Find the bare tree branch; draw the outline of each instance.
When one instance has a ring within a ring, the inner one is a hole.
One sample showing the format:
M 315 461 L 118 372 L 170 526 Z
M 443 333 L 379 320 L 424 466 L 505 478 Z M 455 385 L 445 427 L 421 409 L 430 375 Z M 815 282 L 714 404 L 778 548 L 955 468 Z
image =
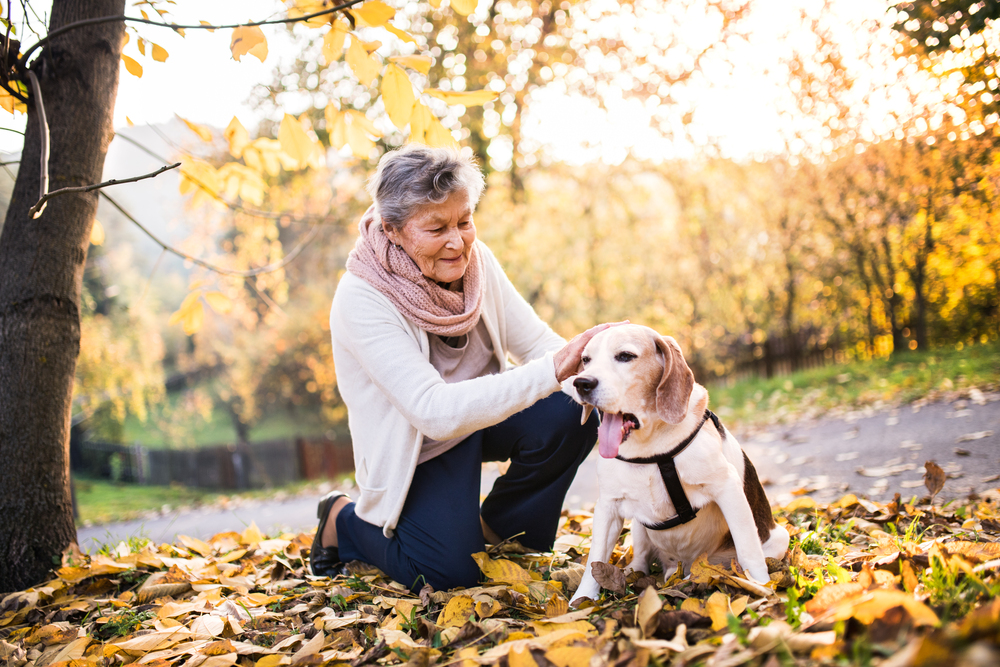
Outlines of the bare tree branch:
M 178 162 L 170 165 L 166 165 L 155 171 L 150 173 L 134 177 L 123 179 L 112 179 L 101 183 L 83 186 L 77 186 L 62 188 L 48 193 L 44 193 L 37 203 L 29 210 L 29 215 L 36 219 L 45 207 L 47 201 L 56 196 L 64 194 L 88 192 L 110 186 L 138 181 L 154 177 L 166 171 L 179 167 L 182 163 Z
M 321 226 L 317 222 L 306 234 L 300 243 L 281 260 L 265 266 L 245 271 L 229 269 L 217 266 L 196 257 L 187 254 L 163 242 L 151 232 L 117 202 L 104 192 L 98 193 L 103 197 L 128 219 L 164 250 L 219 274 L 237 276 L 246 278 L 279 270 L 295 259 L 316 236 Z
M 49 180 L 48 165 L 50 153 L 50 144 L 49 129 L 40 87 L 35 73 L 29 70 L 28 75 L 32 89 L 33 103 L 35 104 L 38 115 L 40 129 L 41 157 L 40 200 L 29 212 L 32 218 L 37 218 L 45 208 L 45 202 L 47 197 Z
M 198 179 L 182 169 L 181 173 L 190 181 L 213 198 L 230 209 L 255 217 L 276 220 L 286 220 L 296 223 L 318 223 L 327 221 L 328 216 L 319 216 L 313 215 L 297 216 L 286 213 L 278 213 L 248 208 L 242 205 L 228 201 Z M 167 160 L 136 140 L 118 132 L 115 136 L 127 141 L 155 159 L 166 162 Z M 156 128 L 150 125 L 149 127 L 158 133 L 166 141 L 170 141 Z
M 299 17 L 223 25 L 207 25 L 203 24 L 187 25 L 168 23 L 135 17 L 129 17 L 124 15 L 101 17 L 74 22 L 61 27 L 53 31 L 30 47 L 23 53 L 19 60 L 21 67 L 25 65 L 30 54 L 54 38 L 69 31 L 85 26 L 111 22 L 122 21 L 148 24 L 159 27 L 166 27 L 175 30 L 200 29 L 204 30 L 231 29 L 241 27 L 253 27 L 265 25 L 286 24 L 307 21 L 320 16 L 332 14 L 361 3 L 364 0 L 349 0 L 336 6 Z

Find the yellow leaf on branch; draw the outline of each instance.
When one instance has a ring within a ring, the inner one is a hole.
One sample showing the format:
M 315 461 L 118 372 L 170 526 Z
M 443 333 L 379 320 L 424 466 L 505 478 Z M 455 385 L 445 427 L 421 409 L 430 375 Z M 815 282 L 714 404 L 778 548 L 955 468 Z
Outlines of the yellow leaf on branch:
M 241 26 L 233 29 L 230 48 L 234 59 L 239 62 L 242 56 L 248 54 L 255 56 L 262 62 L 266 59 L 268 52 L 267 42 L 263 32 L 258 26 Z
M 162 47 L 157 44 L 153 43 L 152 46 L 152 50 L 151 54 L 153 59 L 158 62 L 164 62 L 168 59 L 169 55 L 167 51 Z
M 99 246 L 104 244 L 105 239 L 105 232 L 103 226 L 99 221 L 95 219 L 91 230 L 90 241 L 91 245 Z
M 140 53 L 145 56 L 146 54 L 146 40 L 140 36 L 137 41 L 137 47 Z M 126 44 L 128 40 L 128 35 L 126 33 Z
M 384 104 L 387 114 L 394 125 L 401 129 L 408 123 L 416 100 L 411 82 L 404 70 L 393 64 L 388 64 L 382 78 L 381 89 Z
M 143 68 L 137 61 L 130 57 L 123 54 L 121 58 L 125 65 L 127 71 L 134 76 L 141 78 L 143 73 Z
M 387 21 L 394 17 L 396 10 L 390 7 L 380 0 L 369 0 L 361 5 L 348 10 L 362 27 L 379 27 L 385 25 Z
M 391 23 L 387 23 L 382 27 L 406 43 L 411 43 L 416 44 L 416 39 L 414 38 L 407 32 L 395 27 Z
M 419 101 L 413 107 L 410 120 L 410 131 L 409 142 L 419 143 L 428 144 L 426 135 L 431 121 L 435 119 L 434 115 L 428 107 Z
M 240 158 L 244 150 L 249 143 L 249 136 L 247 131 L 235 115 L 225 129 L 223 134 L 228 143 L 230 154 L 235 158 Z
M 317 13 L 325 9 L 329 9 L 329 5 L 323 0 L 294 0 L 288 10 L 288 18 L 296 18 Z M 327 14 L 314 17 L 304 22 L 306 26 L 315 27 L 319 27 L 330 21 L 331 14 Z
M 190 293 L 181 304 L 177 311 L 172 314 L 168 321 L 169 327 L 181 322 L 184 332 L 188 335 L 192 335 L 201 329 L 204 319 L 204 309 L 200 299 L 202 293 L 199 289 Z
M 445 128 L 441 122 L 436 117 L 432 117 L 429 122 L 425 137 L 427 145 L 434 147 L 450 147 L 457 148 L 458 144 L 449 130 Z
M 346 126 L 346 136 L 347 142 L 355 156 L 361 158 L 367 158 L 375 144 L 360 125 L 355 123 L 352 123 Z
M 209 292 L 204 295 L 205 301 L 216 311 L 224 314 L 230 312 L 232 308 L 232 302 L 227 296 L 222 293 L 214 290 L 213 292 Z
M 429 56 L 417 55 L 407 55 L 405 56 L 393 56 L 389 58 L 390 61 L 398 64 L 404 67 L 415 70 L 423 74 L 427 74 L 433 63 L 433 59 Z
M 191 122 L 179 116 L 177 116 L 188 128 L 198 135 L 201 140 L 207 142 L 211 142 L 213 139 L 213 135 L 211 129 L 204 125 Z
M 460 104 L 466 106 L 478 106 L 484 104 L 497 98 L 498 93 L 494 91 L 484 89 L 473 91 L 445 91 L 437 89 L 430 89 L 423 92 L 446 102 L 450 105 Z
M 237 162 L 227 162 L 217 172 L 225 197 L 231 200 L 238 198 L 259 206 L 264 200 L 266 185 L 258 170 Z
M 450 5 L 455 12 L 463 16 L 467 16 L 475 11 L 478 4 L 478 0 L 450 0 Z
M 243 156 L 247 166 L 259 173 L 264 172 L 272 176 L 276 176 L 282 168 L 294 169 L 296 165 L 284 152 L 281 147 L 280 141 L 264 137 L 259 137 L 254 140 L 244 149 Z
M 366 86 L 371 86 L 375 79 L 378 75 L 381 68 L 377 59 L 366 51 L 361 41 L 353 35 L 347 50 L 346 61 L 359 82 Z
M 345 123 L 346 115 L 341 113 L 333 103 L 329 103 L 324 111 L 324 115 L 326 123 L 326 129 L 328 134 L 331 147 L 338 150 L 347 144 L 346 121 Z
M 349 31 L 350 26 L 347 22 L 341 19 L 337 19 L 333 24 L 330 30 L 324 35 L 322 49 L 322 54 L 328 65 L 335 62 L 342 56 L 346 37 Z
M 352 109 L 340 113 L 332 103 L 325 108 L 326 125 L 332 147 L 339 150 L 346 145 L 350 146 L 353 154 L 360 158 L 368 158 L 371 150 L 375 144 L 371 137 L 380 137 L 381 133 L 375 125 L 360 112 Z
M 285 114 L 279 128 L 278 138 L 283 152 L 301 169 L 311 165 L 317 165 L 321 150 L 319 144 L 306 132 L 300 120 L 289 114 Z
M 5 90 L 0 89 L 0 107 L 13 114 L 15 110 L 26 114 L 26 105 Z
M 222 184 L 217 171 L 212 165 L 202 160 L 188 156 L 181 156 L 182 165 L 180 172 L 179 192 L 183 195 L 192 194 L 192 205 L 196 206 L 207 203 L 217 203 L 218 193 Z

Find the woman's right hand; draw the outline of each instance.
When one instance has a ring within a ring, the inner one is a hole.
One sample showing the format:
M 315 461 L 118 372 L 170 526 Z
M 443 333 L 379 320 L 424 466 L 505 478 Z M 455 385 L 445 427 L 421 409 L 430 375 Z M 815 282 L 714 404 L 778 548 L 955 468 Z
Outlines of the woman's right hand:
M 612 327 L 631 323 L 626 320 L 620 322 L 599 324 L 572 338 L 562 349 L 555 353 L 554 358 L 557 381 L 561 383 L 567 379 L 577 374 L 584 348 L 596 334 Z

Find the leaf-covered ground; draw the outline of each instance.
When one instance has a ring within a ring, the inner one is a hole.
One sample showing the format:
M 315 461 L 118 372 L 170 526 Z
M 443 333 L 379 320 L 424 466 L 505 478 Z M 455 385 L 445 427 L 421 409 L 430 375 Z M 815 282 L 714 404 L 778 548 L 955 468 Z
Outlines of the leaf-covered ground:
M 183 537 L 175 544 L 121 545 L 95 556 L 66 552 L 63 565 L 44 585 L 5 596 L 0 603 L 0 662 L 11 665 L 174 665 L 188 667 L 367 664 L 556 666 L 599 665 L 892 665 L 1000 665 L 1000 517 L 997 491 L 983 497 L 942 505 L 929 501 L 877 503 L 849 496 L 822 506 L 803 496 L 775 513 L 794 537 L 784 560 L 769 562 L 773 580 L 765 587 L 746 580 L 736 563 L 721 567 L 698 560 L 687 579 L 629 573 L 630 539 L 626 531 L 610 564 L 601 571 L 602 598 L 576 611 L 567 606 L 582 573 L 593 518 L 585 512 L 566 513 L 553 553 L 523 553 L 513 543 L 474 556 L 485 576 L 480 587 L 447 591 L 422 590 L 417 594 L 358 563 L 350 575 L 332 580 L 308 575 L 309 534 L 264 537 L 256 528 L 219 534 L 206 541 Z M 939 481 L 928 475 L 929 488 L 940 488 Z

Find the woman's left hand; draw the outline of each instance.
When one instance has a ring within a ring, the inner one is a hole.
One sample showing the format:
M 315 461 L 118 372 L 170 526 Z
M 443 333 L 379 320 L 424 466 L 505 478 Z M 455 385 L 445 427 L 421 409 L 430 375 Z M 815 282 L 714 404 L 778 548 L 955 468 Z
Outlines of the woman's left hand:
M 584 348 L 595 335 L 611 327 L 631 323 L 626 320 L 621 322 L 599 324 L 572 338 L 562 349 L 555 353 L 554 359 L 557 381 L 561 383 L 567 379 L 577 374 Z

